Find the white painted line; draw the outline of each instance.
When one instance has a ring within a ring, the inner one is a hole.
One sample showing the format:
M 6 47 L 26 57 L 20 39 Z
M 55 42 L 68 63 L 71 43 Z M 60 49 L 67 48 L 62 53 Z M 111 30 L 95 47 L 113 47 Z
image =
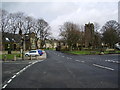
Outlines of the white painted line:
M 84 63 L 86 61 L 82 61 L 76 60 L 75 61 Z
M 13 78 L 12 79 L 16 77 L 16 75 L 15 75 L 11 77 Z
M 20 74 L 20 72 L 17 72 L 16 75 Z
M 24 71 L 24 70 L 23 69 L 18 72 L 20 73 Z
M 105 60 L 106 62 L 110 62 L 117 63 L 117 64 L 120 63 L 119 61 L 109 60 Z
M 111 60 L 111 62 L 115 62 L 117 61 Z
M 83 63 L 86 61 L 81 61 Z
M 31 63 L 33 62 L 28 62 Z
M 113 71 L 114 69 L 107 67 L 95 64 L 93 64 L 94 66 L 106 69 Z
M 6 83 L 2 88 L 4 89 L 7 85 Z
M 30 67 L 32 65 L 27 65 Z
M 82 61 L 76 60 L 74 61 L 80 62 Z
M 24 68 L 18 72 L 13 76 L 11 78 L 8 82 L 7 80 L 7 84 L 5 84 L 2 88 L 4 89 L 4 87 L 5 89 L 8 84 L 9 83 L 11 82 L 13 78 L 14 78 L 19 74 L 25 70 L 29 67 L 38 62 L 44 61 L 42 60 L 40 61 L 36 61 L 29 65 Z
M 29 66 L 29 65 L 25 67 L 25 69 L 31 66 Z
M 116 61 L 116 63 L 120 63 L 120 62 Z
M 34 62 L 33 62 L 32 65 L 36 63 Z
M 24 70 L 28 67 L 26 66 L 26 67 L 22 69 Z
M 9 83 L 13 80 L 11 78 L 7 83 Z
M 19 71 L 20 73 L 24 71 L 25 69 L 23 71 L 23 69 Z

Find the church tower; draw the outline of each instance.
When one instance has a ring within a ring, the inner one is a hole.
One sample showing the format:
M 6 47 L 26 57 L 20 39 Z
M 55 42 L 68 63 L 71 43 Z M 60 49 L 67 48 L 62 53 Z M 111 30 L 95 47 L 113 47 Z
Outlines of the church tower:
M 85 24 L 85 47 L 87 48 L 93 46 L 94 42 L 94 24 L 92 23 L 87 23 L 89 24 Z

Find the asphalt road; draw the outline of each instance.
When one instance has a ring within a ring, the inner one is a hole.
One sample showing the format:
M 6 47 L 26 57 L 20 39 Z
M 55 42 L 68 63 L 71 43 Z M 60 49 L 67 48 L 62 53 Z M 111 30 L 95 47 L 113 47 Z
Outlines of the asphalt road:
M 19 66 L 19 64 L 15 66 L 15 65 L 10 67 L 12 68 L 16 68 L 18 67 L 20 68 L 15 71 L 14 70 L 14 75 L 12 74 L 6 76 L 5 72 L 9 72 L 7 68 L 9 68 L 5 62 L 3 65 L 3 88 L 118 88 L 118 72 L 120 72 L 120 68 L 118 66 L 120 63 L 120 58 L 119 60 L 120 55 L 76 55 L 66 54 L 56 51 L 52 51 L 48 50 L 47 53 L 47 59 L 42 61 L 34 61 L 30 63 L 29 62 L 25 63 L 21 62 L 18 62 L 23 64 Z M 8 65 L 13 65 L 9 63 Z M 12 78 L 8 78 L 8 76 L 10 77 Z

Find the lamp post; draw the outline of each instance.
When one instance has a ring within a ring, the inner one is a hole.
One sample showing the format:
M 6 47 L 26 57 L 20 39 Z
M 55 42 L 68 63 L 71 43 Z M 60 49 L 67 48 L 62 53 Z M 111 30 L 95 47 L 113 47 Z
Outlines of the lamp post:
M 21 45 L 21 49 L 20 47 L 21 50 L 20 51 L 22 58 L 23 61 L 25 58 L 24 54 L 25 50 L 26 46 L 25 48 L 26 44 L 25 46 L 26 36 L 28 36 L 28 34 L 22 34 L 22 30 L 20 28 L 19 33 L 20 37 L 21 35 L 21 43 L 20 41 Z
M 22 59 L 24 60 L 25 59 L 24 52 L 25 54 L 26 45 L 25 40 L 26 42 L 26 36 L 27 36 L 29 35 L 25 34 L 22 36 L 23 46 L 22 58 L 23 57 Z
M 25 47 L 24 42 L 25 42 L 24 37 L 23 35 L 22 38 L 22 60 L 24 60 L 24 51 Z
M 21 45 L 20 51 L 22 58 L 23 61 L 24 57 L 24 49 L 23 51 L 24 43 L 24 36 L 22 34 L 22 30 L 20 28 L 19 33 L 19 34 L 21 38 L 20 46 Z

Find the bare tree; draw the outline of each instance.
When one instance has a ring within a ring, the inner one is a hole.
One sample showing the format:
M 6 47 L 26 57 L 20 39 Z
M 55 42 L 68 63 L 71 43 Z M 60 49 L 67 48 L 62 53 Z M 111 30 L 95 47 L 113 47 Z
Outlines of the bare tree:
M 100 24 L 96 22 L 94 22 L 94 48 L 98 48 L 101 47 L 101 33 L 99 32 L 100 28 Z
M 100 27 L 99 23 L 95 22 L 94 23 L 94 30 L 95 32 L 99 32 Z
M 49 24 L 43 19 L 38 19 L 37 22 L 37 31 L 36 32 L 38 37 L 40 38 L 41 42 L 41 47 L 42 49 L 45 44 L 45 42 L 46 38 L 51 34 L 49 32 L 50 28 Z
M 71 49 L 77 46 L 75 45 L 79 42 L 80 38 L 80 30 L 79 26 L 73 23 L 69 22 L 65 22 L 64 25 L 60 28 L 61 34 L 60 32 L 60 37 L 61 35 L 63 39 L 67 44 L 70 50 L 73 50 Z
M 33 17 L 27 16 L 24 18 L 24 24 L 25 32 L 23 33 L 27 33 L 25 34 L 33 32 L 35 30 L 31 31 L 31 28 L 32 30 L 35 26 L 35 19 Z
M 0 18 L 1 24 L 0 22 L 1 28 L 2 33 L 7 32 L 8 28 L 9 18 L 9 13 L 7 11 L 0 9 Z

